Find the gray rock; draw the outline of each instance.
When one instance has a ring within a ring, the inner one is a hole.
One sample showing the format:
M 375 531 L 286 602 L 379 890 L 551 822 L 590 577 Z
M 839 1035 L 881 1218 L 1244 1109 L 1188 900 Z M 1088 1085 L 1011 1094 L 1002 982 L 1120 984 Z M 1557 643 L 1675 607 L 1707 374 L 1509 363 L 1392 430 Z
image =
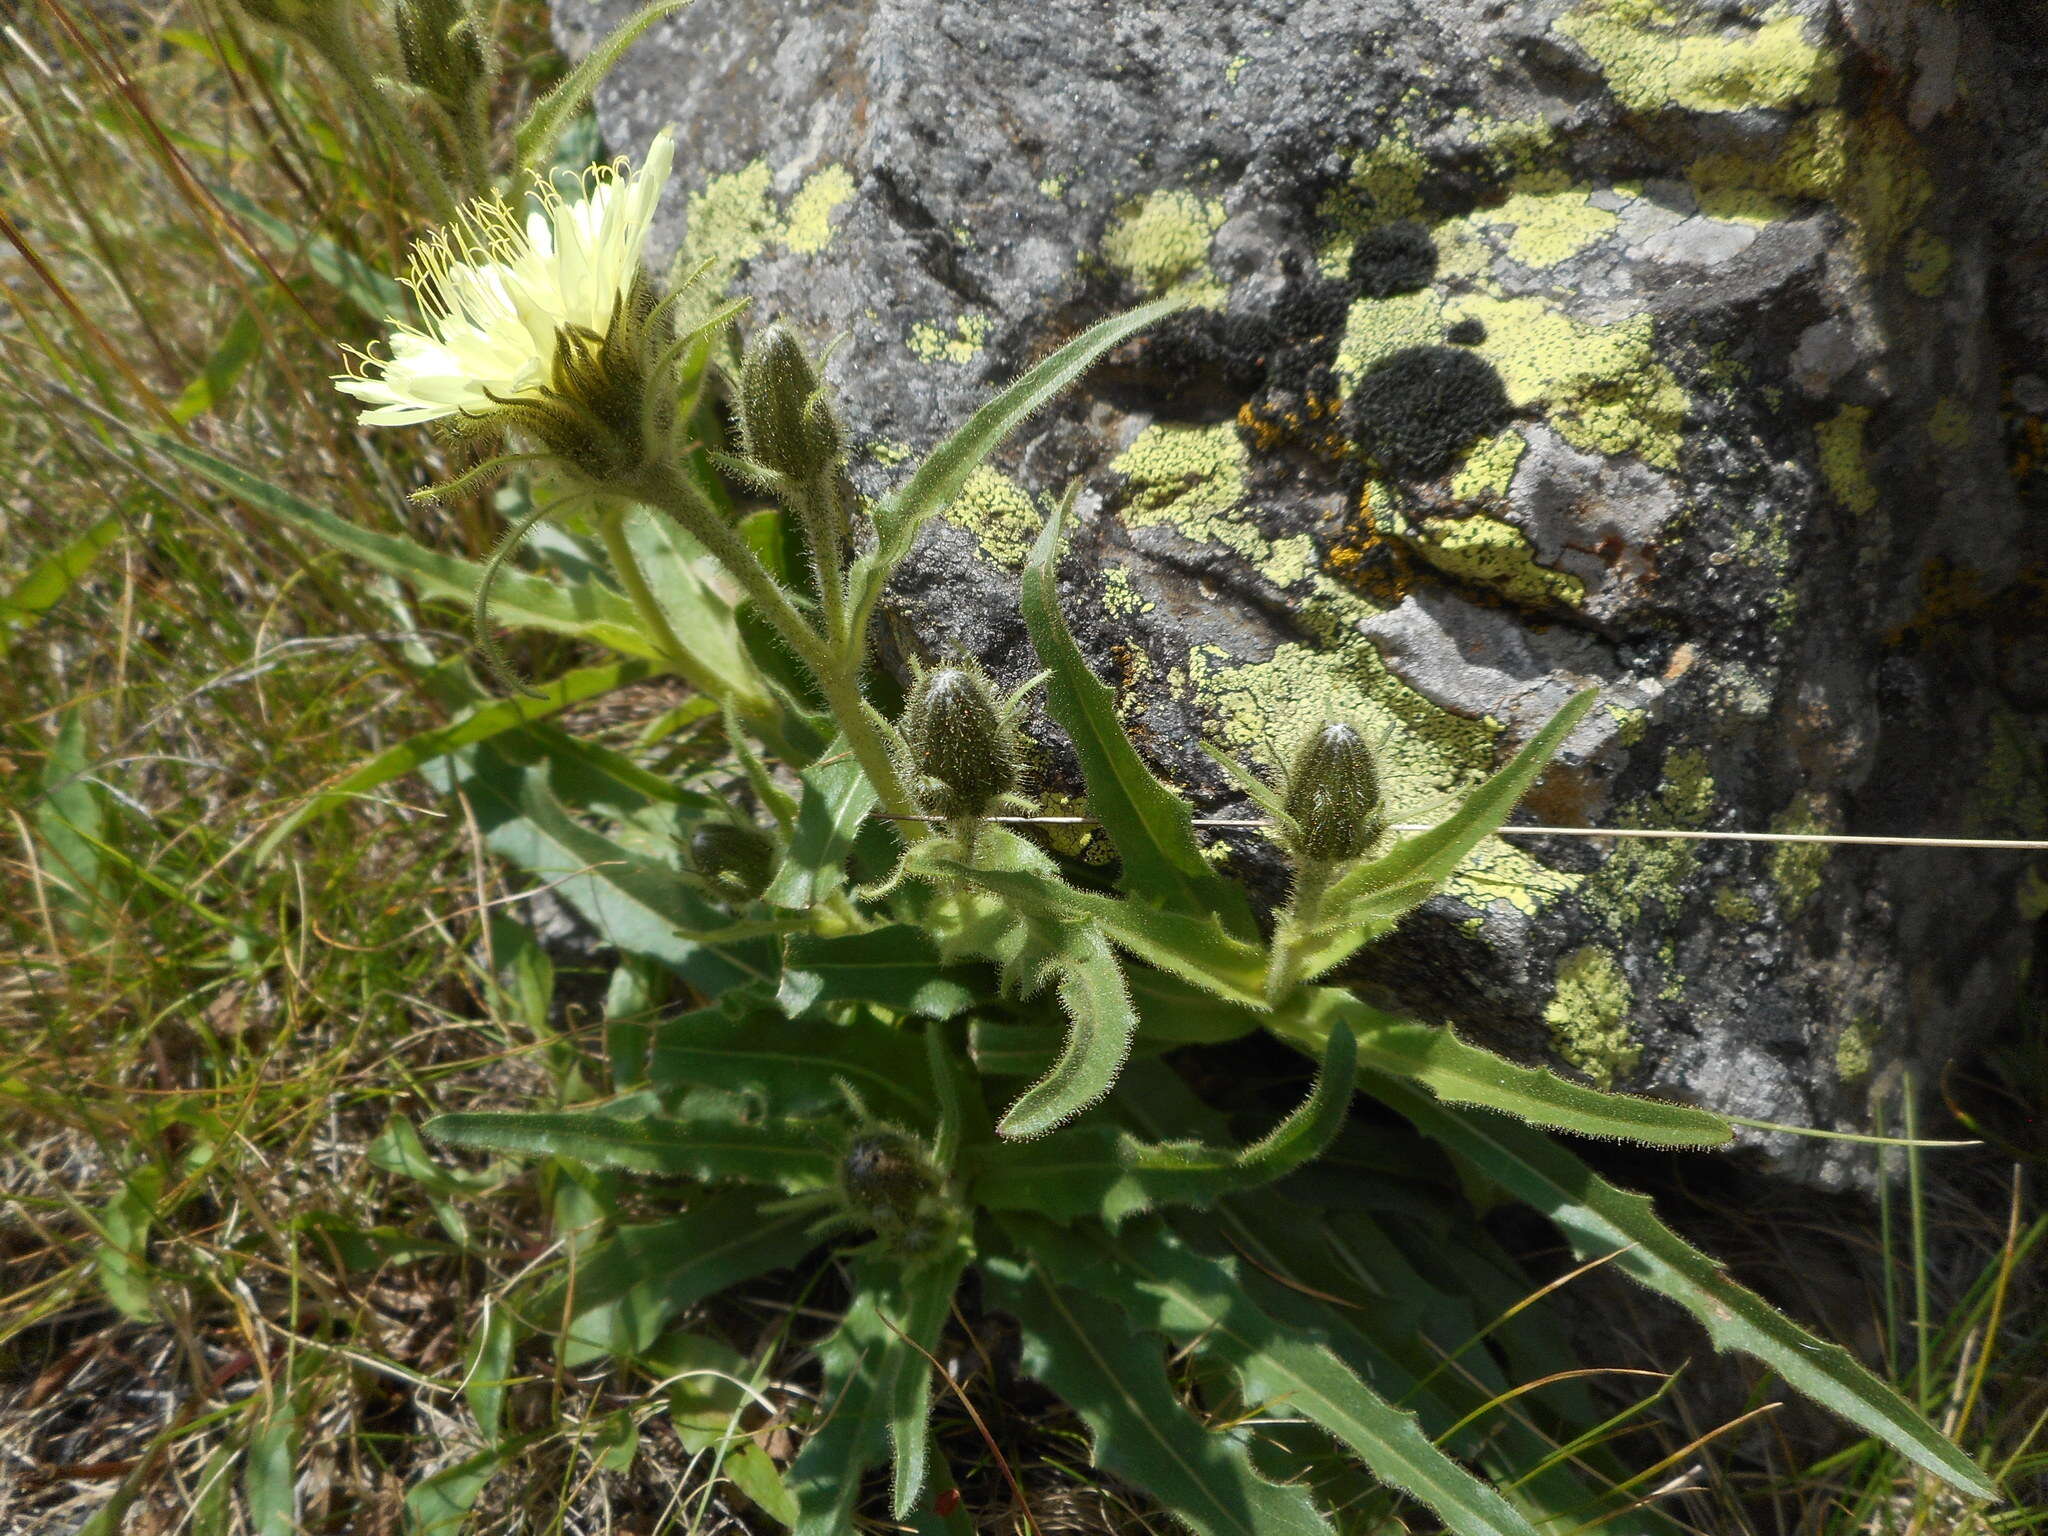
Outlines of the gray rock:
M 1160 768 L 1212 812 L 1245 811 L 1194 747 L 1203 737 L 1270 764 L 1318 717 L 1347 713 L 1388 734 L 1387 779 L 1400 818 L 1425 817 L 1496 764 L 1577 686 L 1598 682 L 1606 700 L 1529 806 L 1541 820 L 1582 825 L 2039 836 L 2043 818 L 2045 391 L 2004 393 L 2005 376 L 2048 368 L 2048 96 L 2048 6 L 1915 0 L 1643 5 L 1615 0 L 1294 0 L 1290 3 L 707 0 L 651 32 L 599 96 L 608 142 L 627 151 L 674 121 L 684 150 L 659 237 L 818 341 L 848 335 L 833 364 L 873 493 L 1007 377 L 1099 317 L 1171 284 L 1191 285 L 1213 317 L 1129 346 L 1017 440 L 920 544 L 885 616 L 900 650 L 968 649 L 1007 680 L 1028 670 L 1014 581 L 1042 496 L 1082 477 L 1081 515 L 1064 571 L 1073 625 Z M 1631 1088 L 1777 1122 L 1859 1128 L 1908 1066 L 1930 1075 L 2013 1007 L 2026 951 L 2018 855 L 1523 839 L 1500 842 L 1371 959 L 1359 978 L 1479 1039 Z M 1467 343 L 1504 381 L 1514 416 L 1435 480 L 1386 479 L 1351 451 L 1345 403 L 1362 374 L 1399 349 Z M 1437 273 L 1422 291 L 1356 302 L 1347 264 L 1360 231 L 1413 219 L 1437 242 Z M 1867 1155 L 1777 1136 L 1757 1143 L 1776 1165 L 1826 1183 L 1852 1177 Z M 572 50 L 627 13 L 632 0 L 562 0 L 557 21 Z M 1232 859 L 1269 893 L 1281 875 L 1267 850 L 1244 845 Z

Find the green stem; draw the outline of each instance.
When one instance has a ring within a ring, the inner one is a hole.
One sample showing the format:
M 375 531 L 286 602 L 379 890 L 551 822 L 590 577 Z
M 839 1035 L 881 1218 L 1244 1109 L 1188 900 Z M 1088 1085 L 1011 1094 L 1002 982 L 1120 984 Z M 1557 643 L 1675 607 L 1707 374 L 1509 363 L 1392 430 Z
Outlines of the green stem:
M 1294 993 L 1305 978 L 1300 973 L 1304 951 L 1320 922 L 1323 899 L 1338 868 L 1333 861 L 1304 859 L 1297 865 L 1294 897 L 1277 925 L 1265 988 L 1268 1004 L 1277 1007 Z
M 743 714 L 754 716 L 772 713 L 772 703 L 765 698 L 736 695 L 731 683 L 712 668 L 676 634 L 645 576 L 624 529 L 627 506 L 612 502 L 601 509 L 596 522 L 612 569 L 647 633 L 674 672 L 707 697 L 720 702 L 730 696 Z
M 402 161 L 439 220 L 453 222 L 460 207 L 444 173 L 422 146 L 421 137 L 403 118 L 363 64 L 346 20 L 337 27 L 308 34 L 308 39 L 328 63 L 357 102 L 375 133 Z
M 846 741 L 877 792 L 884 809 L 897 817 L 912 814 L 916 809 L 887 746 L 870 715 L 860 688 L 858 654 L 844 654 L 806 621 L 745 541 L 683 477 L 665 463 L 649 466 L 632 489 L 636 497 L 676 518 L 728 571 L 817 682 Z M 898 820 L 895 827 L 906 842 L 920 839 L 927 830 L 919 823 Z

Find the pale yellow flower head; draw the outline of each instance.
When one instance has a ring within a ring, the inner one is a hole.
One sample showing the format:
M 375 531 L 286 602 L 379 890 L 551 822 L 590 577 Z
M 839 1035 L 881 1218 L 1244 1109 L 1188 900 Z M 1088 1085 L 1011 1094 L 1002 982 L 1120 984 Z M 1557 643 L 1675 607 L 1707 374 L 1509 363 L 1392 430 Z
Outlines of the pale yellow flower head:
M 422 311 L 420 324 L 395 323 L 387 356 L 364 355 L 351 373 L 335 377 L 337 388 L 365 404 L 360 423 L 373 426 L 413 425 L 459 415 L 485 416 L 512 400 L 537 397 L 548 381 L 559 333 L 564 327 L 603 335 L 641 268 L 643 250 L 657 203 L 671 171 L 673 131 L 663 129 L 636 170 L 616 164 L 587 172 L 584 198 L 568 203 L 545 184 L 536 191 L 542 205 L 519 223 L 503 203 L 475 202 L 458 222 L 417 245 L 408 282 Z

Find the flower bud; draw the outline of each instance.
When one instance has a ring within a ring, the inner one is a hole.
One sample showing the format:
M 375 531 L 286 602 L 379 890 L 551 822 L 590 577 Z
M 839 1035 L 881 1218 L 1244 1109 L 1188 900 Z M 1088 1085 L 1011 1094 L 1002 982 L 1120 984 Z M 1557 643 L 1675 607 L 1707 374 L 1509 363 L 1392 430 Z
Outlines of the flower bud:
M 920 801 L 931 814 L 952 817 L 980 817 L 997 797 L 1014 789 L 1018 781 L 1018 749 L 1015 728 L 1005 719 L 979 672 L 950 666 L 927 673 L 918 680 L 905 711 L 903 724 Z
M 830 470 L 838 464 L 843 435 L 824 395 L 822 381 L 799 343 L 779 324 L 755 340 L 743 359 L 740 380 L 740 427 L 746 455 L 759 464 L 803 484 Z
M 685 848 L 690 868 L 723 898 L 736 904 L 755 900 L 769 885 L 776 850 L 774 842 L 755 826 L 735 822 L 705 821 L 692 829 Z
M 846 1147 L 840 1159 L 838 1174 L 844 1197 L 849 1205 L 870 1219 L 893 1227 L 907 1222 L 915 1215 L 920 1201 L 937 1189 L 937 1181 L 923 1150 L 911 1136 L 887 1127 L 879 1127 L 856 1136 Z
M 400 0 L 395 9 L 396 32 L 402 62 L 407 79 L 461 120 L 476 91 L 488 85 L 488 65 L 476 19 L 464 0 Z
M 1297 826 L 1291 850 L 1300 860 L 1326 862 L 1354 859 L 1367 851 L 1384 831 L 1384 809 L 1373 752 L 1362 734 L 1350 724 L 1333 721 L 1321 725 L 1301 746 L 1289 775 L 1283 807 Z

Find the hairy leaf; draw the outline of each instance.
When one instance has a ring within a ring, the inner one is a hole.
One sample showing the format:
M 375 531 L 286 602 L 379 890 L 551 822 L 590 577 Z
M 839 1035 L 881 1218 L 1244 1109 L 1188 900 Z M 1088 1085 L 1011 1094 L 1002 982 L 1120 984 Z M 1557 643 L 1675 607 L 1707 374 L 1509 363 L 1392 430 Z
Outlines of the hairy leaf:
M 1219 876 L 1207 863 L 1194 836 L 1189 805 L 1154 776 L 1131 743 L 1116 712 L 1113 693 L 1091 672 L 1066 626 L 1058 604 L 1057 569 L 1065 504 L 1046 521 L 1021 580 L 1021 610 L 1040 661 L 1052 671 L 1047 698 L 1049 711 L 1073 743 L 1083 770 L 1090 813 L 1099 819 L 1121 857 L 1121 886 L 1146 901 L 1196 918 L 1218 918 L 1237 939 L 1254 939 L 1258 933 L 1241 888 Z
M 844 881 L 844 864 L 878 795 L 842 737 L 835 740 L 819 762 L 804 769 L 795 830 L 788 852 L 762 899 L 783 908 L 808 908 L 832 895 Z
M 1008 1139 L 1026 1139 L 1044 1135 L 1096 1103 L 1110 1091 L 1128 1055 L 1138 1024 L 1118 961 L 1106 942 L 1095 932 L 1077 928 L 1065 935 L 1057 961 L 1059 999 L 1070 1023 L 1065 1044 L 1047 1074 L 1027 1089 L 1008 1109 L 997 1126 L 998 1134 Z
M 974 1184 L 975 1199 L 993 1209 L 1027 1211 L 1062 1221 L 1094 1216 L 1114 1226 L 1135 1213 L 1171 1204 L 1200 1204 L 1277 1180 L 1322 1153 L 1343 1124 L 1354 1085 L 1355 1051 L 1347 1029 L 1332 1029 L 1323 1068 L 1305 1101 L 1262 1140 L 1244 1148 L 1221 1147 L 1197 1141 L 1147 1142 L 1108 1125 L 1089 1125 L 1041 1141 L 976 1149 L 980 1173 Z
M 1061 1286 L 1034 1257 L 991 1254 L 981 1266 L 989 1302 L 1019 1319 L 1024 1368 L 1058 1394 L 1089 1425 L 1096 1465 L 1150 1493 L 1202 1536 L 1324 1536 L 1328 1528 L 1303 1489 L 1277 1487 L 1257 1476 L 1240 1441 L 1203 1427 L 1175 1398 L 1164 1369 L 1163 1351 L 1156 1336 L 1136 1331 L 1118 1309 L 1093 1296 Z
M 854 1528 L 852 1518 L 864 1473 L 888 1455 L 892 1405 L 889 1390 L 912 1360 L 921 1371 L 928 1363 L 882 1321 L 906 1315 L 897 1269 L 864 1259 L 852 1264 L 853 1299 L 838 1329 L 817 1350 L 825 1373 L 819 1403 L 822 1422 L 814 1427 L 789 1473 L 786 1483 L 799 1508 L 794 1536 L 842 1536 Z
M 739 1124 L 724 1120 L 697 1122 L 667 1119 L 626 1119 L 595 1113 L 486 1112 L 441 1115 L 427 1124 L 426 1134 L 449 1145 L 526 1156 L 552 1156 L 650 1175 L 764 1183 L 795 1191 L 827 1187 L 833 1182 L 834 1156 L 819 1129 L 800 1123 Z
M 992 989 L 993 977 L 984 972 L 979 978 L 971 967 L 943 965 L 935 942 L 925 930 L 904 924 L 891 924 L 865 932 L 827 937 L 800 935 L 789 940 L 778 1002 L 792 1017 L 830 1003 L 867 1002 L 902 1013 L 937 1019 L 950 1019 Z
M 845 1106 L 837 1084 L 843 1078 L 877 1114 L 923 1126 L 931 1121 L 932 1105 L 925 1088 L 924 1056 L 913 1036 L 873 1022 L 837 1024 L 822 1020 L 793 1021 L 761 1008 L 702 1009 L 662 1022 L 655 1029 L 647 1073 L 652 1086 L 665 1092 L 704 1086 L 751 1097 L 770 1114 L 792 1116 L 823 1113 Z
M 1529 1122 L 1575 1133 L 1667 1146 L 1708 1147 L 1727 1144 L 1733 1129 L 1720 1117 L 1700 1108 L 1602 1091 L 1570 1082 L 1547 1070 L 1524 1067 L 1459 1039 L 1450 1029 L 1386 1014 L 1339 990 L 1319 987 L 1300 994 L 1299 1005 L 1286 1007 L 1267 1021 L 1274 1033 L 1306 1052 L 1320 1056 L 1327 1029 L 1340 1020 L 1356 1033 L 1363 1067 L 1423 1084 L 1441 1100 L 1501 1111 Z
M 881 1320 L 906 1336 L 888 1359 L 878 1390 L 886 1410 L 893 1453 L 892 1510 L 898 1521 L 906 1519 L 930 1478 L 932 1456 L 929 1433 L 934 1367 L 929 1355 L 936 1352 L 951 1300 L 971 1255 L 966 1245 L 957 1243 L 904 1273 L 894 1289 L 901 1314 L 884 1309 Z
M 1743 1351 L 1763 1361 L 1796 1388 L 1973 1497 L 1995 1499 L 1998 1490 L 1968 1456 L 1899 1395 L 1838 1346 L 1824 1343 L 1726 1276 L 1720 1267 L 1661 1224 L 1646 1197 L 1625 1193 L 1603 1180 L 1574 1155 L 1543 1134 L 1501 1116 L 1445 1108 L 1404 1083 L 1375 1075 L 1367 1086 L 1426 1134 L 1494 1182 L 1540 1211 L 1562 1230 L 1581 1259 L 1614 1255 L 1610 1265 L 1681 1305 L 1704 1325 L 1718 1347 Z

